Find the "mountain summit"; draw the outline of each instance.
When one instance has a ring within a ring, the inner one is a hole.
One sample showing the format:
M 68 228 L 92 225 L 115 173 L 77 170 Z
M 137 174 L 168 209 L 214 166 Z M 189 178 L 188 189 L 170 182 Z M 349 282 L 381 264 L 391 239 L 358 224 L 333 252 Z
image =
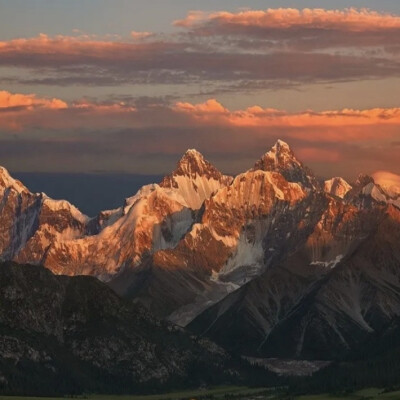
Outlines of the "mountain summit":
M 199 209 L 205 200 L 218 190 L 231 182 L 232 178 L 224 175 L 213 165 L 203 157 L 201 153 L 194 149 L 188 149 L 177 164 L 176 169 L 170 174 L 165 177 L 159 185 L 163 188 L 172 188 L 177 189 L 180 194 L 185 200 L 191 209 Z
M 273 171 L 280 168 L 290 167 L 297 166 L 302 166 L 301 162 L 297 160 L 292 150 L 288 144 L 282 140 L 278 140 L 272 147 L 271 149 L 262 156 L 260 160 L 255 163 L 254 168 L 256 170 Z
M 224 176 L 215 166 L 205 159 L 201 153 L 195 149 L 188 149 L 184 154 L 177 164 L 176 168 L 171 174 L 164 178 L 160 186 L 167 187 L 171 185 L 174 180 L 173 178 L 179 176 L 185 176 L 195 180 L 198 177 L 205 177 L 203 178 L 218 180 L 218 181 L 223 180 Z
M 340 177 L 335 177 L 333 178 L 325 181 L 324 184 L 324 190 L 328 193 L 339 197 L 343 199 L 348 192 L 352 189 L 352 186 L 342 178 Z
M 315 188 L 319 186 L 312 172 L 299 161 L 290 147 L 287 143 L 281 140 L 278 140 L 269 151 L 264 154 L 254 165 L 253 170 L 261 170 L 266 171 L 279 172 L 284 178 L 290 182 L 297 182 L 308 188 Z

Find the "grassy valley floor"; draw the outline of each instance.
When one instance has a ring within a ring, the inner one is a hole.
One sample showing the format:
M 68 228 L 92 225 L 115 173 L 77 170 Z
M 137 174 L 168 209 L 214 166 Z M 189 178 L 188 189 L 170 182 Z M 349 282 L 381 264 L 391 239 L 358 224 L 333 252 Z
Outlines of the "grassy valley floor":
M 294 396 L 283 393 L 279 390 L 268 388 L 253 388 L 228 386 L 230 387 L 219 387 L 208 389 L 201 389 L 178 392 L 173 392 L 156 395 L 128 395 L 124 396 L 102 395 L 92 395 L 73 397 L 78 399 L 99 400 L 185 400 L 198 399 L 196 400 L 219 399 L 252 400 L 400 400 L 400 391 L 385 392 L 381 389 L 371 388 L 344 394 L 328 394 L 310 395 Z M 0 396 L 0 400 L 59 400 L 63 398 L 22 397 L 6 396 Z

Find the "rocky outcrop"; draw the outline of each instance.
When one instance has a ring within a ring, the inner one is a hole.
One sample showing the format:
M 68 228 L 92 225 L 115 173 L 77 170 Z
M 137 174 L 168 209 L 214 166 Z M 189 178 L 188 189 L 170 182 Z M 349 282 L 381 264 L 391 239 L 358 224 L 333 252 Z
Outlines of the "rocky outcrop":
M 258 170 L 278 172 L 289 182 L 298 182 L 308 188 L 313 189 L 319 188 L 319 185 L 312 171 L 306 167 L 295 157 L 294 153 L 288 144 L 282 140 L 278 140 L 272 148 L 261 157 L 254 165 L 253 170 Z
M 352 189 L 352 186 L 346 182 L 343 178 L 339 177 L 336 177 L 331 179 L 324 182 L 324 191 L 332 195 L 339 197 L 343 199 L 348 192 Z

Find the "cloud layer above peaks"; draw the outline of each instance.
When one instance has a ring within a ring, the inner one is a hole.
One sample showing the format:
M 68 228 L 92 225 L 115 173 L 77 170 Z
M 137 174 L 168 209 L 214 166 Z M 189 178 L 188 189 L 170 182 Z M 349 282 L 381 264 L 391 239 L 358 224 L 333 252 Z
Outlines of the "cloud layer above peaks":
M 29 38 L 18 38 L 0 42 L 0 66 L 30 69 L 30 78 L 7 77 L 15 82 L 34 84 L 69 85 L 134 85 L 161 84 L 178 85 L 208 82 L 216 92 L 229 89 L 237 92 L 272 87 L 286 87 L 290 83 L 298 85 L 306 83 L 352 81 L 363 79 L 379 79 L 400 76 L 400 16 L 362 9 L 335 10 L 278 8 L 274 9 L 231 12 L 223 11 L 211 13 L 197 11 L 189 13 L 185 18 L 174 22 L 177 31 L 166 34 L 132 30 L 130 37 L 85 35 L 65 36 L 51 36 L 44 34 Z

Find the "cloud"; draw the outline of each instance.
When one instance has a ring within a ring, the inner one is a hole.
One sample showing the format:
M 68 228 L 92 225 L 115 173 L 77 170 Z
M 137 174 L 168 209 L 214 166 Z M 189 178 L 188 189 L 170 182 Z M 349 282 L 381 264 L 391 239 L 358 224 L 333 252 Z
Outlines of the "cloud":
M 198 115 L 207 116 L 205 115 L 225 114 L 229 113 L 228 109 L 227 109 L 220 103 L 215 99 L 210 99 L 205 102 L 206 103 L 194 104 L 182 102 L 176 102 L 174 109 L 180 112 L 192 113 Z
M 131 31 L 131 37 L 136 40 L 141 40 L 146 39 L 152 36 L 154 36 L 154 33 L 145 31 Z
M 83 170 L 115 169 L 133 172 L 159 173 L 168 171 L 187 148 L 197 147 L 228 172 L 235 172 L 249 168 L 257 157 L 279 138 L 288 141 L 302 160 L 316 168 L 318 173 L 328 176 L 335 167 L 340 170 L 332 173 L 348 175 L 361 171 L 392 170 L 398 173 L 398 148 L 391 144 L 399 140 L 400 124 L 400 108 L 380 108 L 364 110 L 345 109 L 319 112 L 308 110 L 301 112 L 288 112 L 256 105 L 242 110 L 231 110 L 215 99 L 210 99 L 202 103 L 177 102 L 172 99 L 144 99 L 122 98 L 107 102 L 84 99 L 68 102 L 58 99 L 45 99 L 36 95 L 0 92 L 0 146 L 3 163 L 14 168 L 40 170 L 52 169 L 56 164 L 63 170 L 78 170 L 81 161 Z
M 100 123 L 104 126 L 113 126 L 119 121 L 123 121 L 125 115 L 137 111 L 132 105 L 123 102 L 113 103 L 98 103 L 81 100 L 69 103 L 56 98 L 41 98 L 34 94 L 28 94 L 12 93 L 5 91 L 0 91 L 0 128 L 4 131 L 20 131 L 33 128 L 41 130 L 46 129 L 60 129 L 75 128 L 88 126 L 91 130 L 91 125 L 96 126 Z M 99 118 L 98 123 L 95 118 Z
M 215 99 L 210 99 L 204 103 L 198 104 L 183 103 L 177 102 L 174 107 L 174 111 L 191 115 L 193 119 L 202 122 L 210 122 L 214 124 L 222 124 L 237 127 L 278 127 L 285 126 L 289 128 L 299 127 L 316 127 L 327 126 L 331 127 L 356 126 L 361 126 L 382 125 L 387 124 L 396 126 L 400 124 L 400 108 L 378 108 L 366 110 L 361 110 L 345 109 L 338 111 L 326 111 L 320 112 L 306 111 L 299 113 L 288 113 L 284 111 L 268 108 L 263 108 L 259 106 L 253 106 L 244 110 L 230 111 L 227 109 Z
M 13 94 L 9 92 L 5 91 L 0 91 L 0 108 L 3 112 L 8 109 L 21 108 L 27 108 L 31 109 L 35 107 L 39 107 L 51 109 L 64 109 L 68 107 L 67 103 L 59 99 L 55 98 L 50 99 L 42 98 L 37 97 L 35 94 Z
M 276 52 L 265 54 L 245 54 L 241 52 L 205 51 L 198 47 L 197 51 L 160 49 L 143 46 L 140 50 L 116 48 L 111 51 L 99 51 L 100 54 L 76 54 L 72 55 L 49 51 L 50 55 L 45 52 L 38 54 L 29 51 L 24 55 L 2 57 L 0 52 L 0 65 L 16 65 L 22 67 L 37 68 L 38 77 L 13 79 L 21 84 L 82 85 L 120 85 L 128 83 L 133 84 L 171 84 L 210 83 L 214 85 L 217 93 L 219 85 L 225 90 L 231 86 L 237 91 L 243 90 L 278 86 L 288 87 L 291 82 L 302 83 L 327 82 L 379 78 L 396 77 L 400 75 L 400 62 L 382 57 L 368 57 L 352 55 L 292 52 Z
M 0 42 L 0 66 L 26 69 L 29 73 L 19 77 L 8 77 L 8 80 L 22 84 L 100 86 L 117 86 L 129 84 L 163 84 L 174 85 L 208 83 L 208 93 L 251 91 L 311 83 L 352 81 L 398 77 L 400 73 L 400 16 L 364 10 L 280 9 L 250 10 L 233 13 L 224 11 L 213 13 L 192 12 L 184 19 L 174 24 L 184 28 L 181 34 L 174 33 L 157 35 L 150 32 L 132 31 L 130 38 L 124 39 L 119 37 L 103 38 L 88 35 L 70 36 L 49 36 L 44 34 L 31 38 L 19 38 Z
M 384 51 L 383 48 L 394 54 L 400 43 L 400 16 L 363 9 L 350 8 L 342 10 L 278 8 L 263 10 L 249 10 L 237 12 L 230 12 L 224 11 L 208 13 L 198 11 L 189 13 L 185 19 L 175 21 L 175 26 L 181 27 L 191 32 L 193 36 L 201 36 L 206 37 L 219 36 L 241 48 L 246 49 L 270 50 L 274 49 L 304 51 L 309 51 L 333 49 L 343 52 L 347 48 L 351 47 L 359 52 L 365 49 L 373 48 L 377 51 Z
M 232 30 L 236 28 L 241 28 L 256 27 L 268 30 L 273 29 L 285 29 L 298 28 L 334 30 L 339 30 L 353 32 L 387 30 L 400 29 L 400 16 L 381 13 L 367 9 L 359 9 L 351 8 L 343 10 L 329 10 L 317 8 L 315 9 L 306 8 L 301 10 L 292 8 L 277 8 L 279 9 L 256 10 L 248 10 L 235 13 L 225 11 L 210 13 L 195 11 L 190 12 L 187 17 L 181 20 L 175 21 L 174 25 L 187 28 L 194 28 L 206 27 L 210 28 L 211 33 L 216 31 L 223 32 Z
M 45 34 L 40 34 L 39 37 L 14 39 L 0 42 L 0 63 L 3 65 L 15 65 L 31 67 L 40 66 L 46 66 L 89 65 L 93 64 L 107 66 L 118 62 L 137 63 L 146 61 L 147 57 L 157 53 L 163 53 L 181 47 L 178 43 L 155 41 L 147 43 L 112 40 L 96 40 L 90 37 L 84 36 L 60 36 L 51 37 Z
M 230 110 L 215 99 L 209 99 L 202 103 L 178 102 L 171 103 L 166 99 L 136 98 L 122 98 L 118 101 L 99 102 L 83 99 L 67 103 L 62 100 L 41 98 L 33 94 L 21 94 L 2 91 L 0 95 L 0 128 L 10 126 L 9 121 L 13 122 L 12 127 L 17 123 L 18 129 L 28 129 L 32 126 L 53 129 L 71 128 L 86 130 L 94 130 L 99 127 L 112 129 L 161 127 L 196 127 L 200 129 L 214 127 L 230 130 L 274 132 L 311 141 L 318 137 L 319 141 L 331 142 L 340 141 L 348 142 L 376 138 L 376 129 L 379 125 L 380 138 L 391 137 L 394 143 L 398 137 L 398 130 L 400 126 L 400 108 L 376 108 L 364 110 L 348 109 L 315 112 L 311 110 L 300 112 L 289 112 L 272 108 L 266 108 L 256 105 L 240 110 Z M 63 111 L 62 115 L 57 111 Z M 324 134 L 320 138 L 322 130 Z

